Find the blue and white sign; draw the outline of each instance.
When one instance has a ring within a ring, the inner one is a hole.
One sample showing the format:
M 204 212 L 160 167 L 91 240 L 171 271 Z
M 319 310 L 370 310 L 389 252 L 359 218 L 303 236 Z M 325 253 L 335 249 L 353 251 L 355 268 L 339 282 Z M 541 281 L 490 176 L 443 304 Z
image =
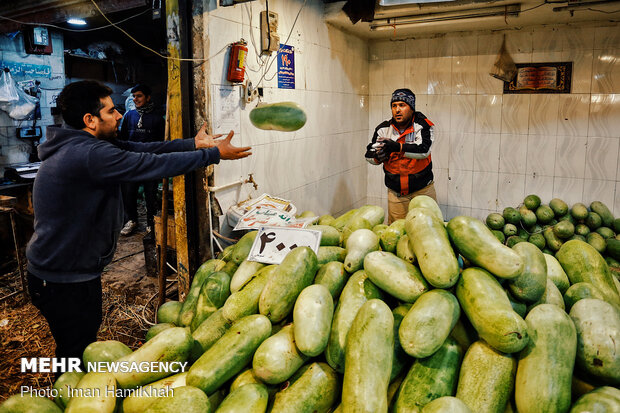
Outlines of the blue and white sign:
M 47 65 L 39 65 L 24 63 L 8 61 L 0 61 L 0 68 L 6 68 L 10 69 L 12 77 L 18 76 L 41 77 L 50 78 L 52 71 L 51 66 Z
M 285 89 L 295 89 L 295 75 L 294 52 L 293 46 L 280 44 L 277 54 L 278 66 L 278 88 Z

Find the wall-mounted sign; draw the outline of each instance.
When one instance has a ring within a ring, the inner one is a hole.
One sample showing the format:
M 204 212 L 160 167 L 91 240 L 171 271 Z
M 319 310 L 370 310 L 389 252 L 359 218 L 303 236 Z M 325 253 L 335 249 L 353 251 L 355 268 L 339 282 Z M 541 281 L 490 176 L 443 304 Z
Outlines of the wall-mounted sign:
M 257 235 L 252 246 L 247 259 L 268 264 L 280 264 L 287 254 L 295 248 L 305 246 L 309 247 L 317 254 L 321 238 L 321 232 L 316 230 L 295 229 L 289 228 L 260 227 Z
M 278 66 L 278 88 L 287 89 L 295 89 L 295 75 L 294 52 L 293 46 L 280 44 L 277 54 Z
M 213 85 L 213 91 L 212 95 L 214 112 L 214 125 L 213 129 L 214 133 L 227 134 L 231 129 L 237 134 L 241 133 L 240 122 L 240 95 L 238 87 Z
M 509 82 L 504 82 L 504 94 L 561 93 L 570 93 L 571 89 L 572 67 L 572 62 L 558 62 L 554 63 L 516 63 L 517 73 L 513 80 Z
M 8 68 L 11 72 L 11 76 L 18 76 L 41 77 L 50 78 L 52 71 L 51 66 L 47 65 L 38 65 L 18 62 L 6 61 L 0 61 L 0 68 Z

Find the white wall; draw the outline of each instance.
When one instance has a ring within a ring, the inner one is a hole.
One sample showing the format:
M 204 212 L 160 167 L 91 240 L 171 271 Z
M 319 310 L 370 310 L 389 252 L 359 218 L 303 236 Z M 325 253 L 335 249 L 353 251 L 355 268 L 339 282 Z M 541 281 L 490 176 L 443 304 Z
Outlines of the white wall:
M 417 108 L 436 124 L 436 140 L 432 153 L 438 201 L 447 219 L 463 213 L 482 218 L 492 211 L 501 211 L 504 207 L 519 205 L 526 194 L 539 193 L 544 203 L 557 196 L 569 204 L 599 200 L 605 203 L 617 217 L 620 213 L 620 165 L 618 161 L 620 134 L 620 24 L 611 24 L 605 27 L 578 27 L 562 26 L 527 28 L 521 30 L 451 34 L 443 36 L 395 41 L 374 41 L 369 44 L 370 128 L 390 117 L 389 98 L 394 88 L 409 87 L 417 94 Z M 572 94 L 540 94 L 502 95 L 502 82 L 488 75 L 499 50 L 505 32 L 508 49 L 516 63 L 573 61 Z M 381 168 L 368 165 L 368 203 L 386 204 L 386 195 Z
M 250 124 L 248 116 L 256 101 L 241 109 L 241 128 L 237 131 L 233 140 L 236 145 L 253 146 L 253 156 L 240 161 L 222 161 L 215 169 L 215 185 L 224 185 L 252 173 L 260 188 L 256 191 L 250 186 L 218 192 L 217 196 L 224 210 L 234 203 L 265 192 L 292 200 L 299 210 L 311 210 L 318 214 L 337 214 L 365 203 L 366 197 L 366 163 L 363 156 L 368 135 L 368 69 L 367 42 L 325 24 L 322 19 L 324 3 L 319 0 L 308 0 L 298 19 L 287 44 L 295 46 L 296 89 L 277 89 L 277 77 L 262 82 L 265 102 L 294 101 L 304 107 L 308 118 L 306 125 L 296 132 L 262 131 Z M 219 7 L 216 0 L 205 1 L 205 55 L 213 56 L 227 45 L 243 37 L 249 44 L 248 67 L 247 76 L 256 86 L 260 78 L 256 56 L 251 40 L 251 33 L 260 49 L 259 12 L 265 9 L 265 1 L 255 1 L 228 7 Z M 278 34 L 284 44 L 303 0 L 270 0 L 269 9 L 279 14 Z M 206 69 L 211 73 L 206 85 L 231 85 L 225 80 L 228 57 L 228 52 L 217 55 L 209 61 Z M 277 66 L 275 61 L 265 78 L 270 78 L 275 74 Z

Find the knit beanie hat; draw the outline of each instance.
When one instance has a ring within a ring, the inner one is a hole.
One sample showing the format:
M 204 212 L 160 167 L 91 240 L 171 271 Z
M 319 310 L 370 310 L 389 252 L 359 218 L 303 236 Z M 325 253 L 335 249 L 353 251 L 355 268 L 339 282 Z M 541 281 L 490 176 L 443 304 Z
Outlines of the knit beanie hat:
M 415 111 L 415 94 L 409 89 L 398 89 L 393 92 L 391 99 L 390 104 L 397 101 L 402 101 L 409 105 L 411 109 Z

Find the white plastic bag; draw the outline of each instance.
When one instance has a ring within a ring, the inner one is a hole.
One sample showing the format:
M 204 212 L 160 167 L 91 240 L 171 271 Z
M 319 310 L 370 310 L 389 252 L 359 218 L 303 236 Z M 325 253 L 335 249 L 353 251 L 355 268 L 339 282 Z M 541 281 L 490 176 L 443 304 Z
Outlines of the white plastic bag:
M 4 110 L 2 106 L 7 104 L 18 100 L 19 98 L 16 85 L 11 76 L 10 72 L 6 69 L 1 72 L 0 78 L 0 108 Z
M 0 109 L 8 113 L 9 117 L 16 120 L 23 120 L 29 117 L 35 110 L 38 99 L 29 95 L 17 86 L 10 73 L 10 71 L 4 70 L 0 77 Z
M 9 108 L 8 113 L 10 118 L 17 120 L 23 120 L 29 118 L 31 114 L 35 111 L 38 99 L 29 95 L 20 89 L 18 91 L 19 99 L 16 101 L 9 104 Z

